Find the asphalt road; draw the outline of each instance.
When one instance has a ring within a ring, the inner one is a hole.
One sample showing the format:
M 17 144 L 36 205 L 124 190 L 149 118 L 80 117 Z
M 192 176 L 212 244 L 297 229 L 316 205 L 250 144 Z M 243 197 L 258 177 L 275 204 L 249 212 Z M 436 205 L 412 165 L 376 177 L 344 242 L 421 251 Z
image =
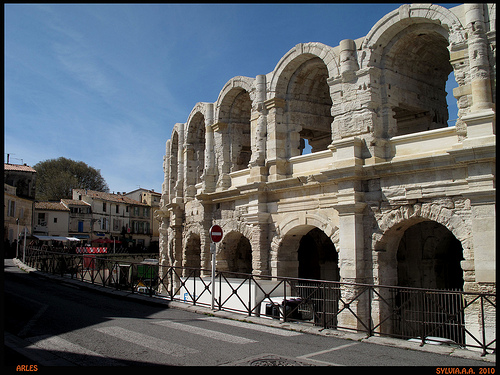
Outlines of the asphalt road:
M 306 366 L 417 366 L 429 369 L 430 373 L 436 373 L 436 367 L 485 367 L 493 365 L 482 361 L 379 345 L 333 337 L 321 336 L 214 317 L 178 309 L 159 306 L 93 292 L 72 284 L 40 277 L 20 270 L 9 260 L 5 260 L 4 275 L 4 295 L 5 365 L 12 367 L 20 365 L 36 364 L 38 371 L 48 366 L 149 366 L 160 365 L 183 366 L 283 366 L 287 365 Z

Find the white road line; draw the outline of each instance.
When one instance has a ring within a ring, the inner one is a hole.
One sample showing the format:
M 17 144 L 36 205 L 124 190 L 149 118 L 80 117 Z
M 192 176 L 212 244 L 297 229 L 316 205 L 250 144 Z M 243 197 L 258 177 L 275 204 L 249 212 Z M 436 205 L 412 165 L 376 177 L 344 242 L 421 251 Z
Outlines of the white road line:
M 357 343 L 351 343 L 332 348 L 320 351 L 307 354 L 306 355 L 298 356 L 297 359 L 306 359 L 312 361 L 338 366 L 342 366 L 344 365 L 337 364 L 330 362 L 318 360 L 311 358 L 309 357 L 311 357 L 343 349 L 352 346 L 359 344 L 359 343 L 355 342 Z
M 66 359 L 72 363 L 82 366 L 109 366 L 124 365 L 99 353 L 93 351 L 79 345 L 71 342 L 59 336 L 53 336 L 49 337 L 45 336 L 32 337 L 27 340 L 34 343 L 27 348 L 41 349 L 53 352 L 58 356 Z
M 187 347 L 140 333 L 132 331 L 116 326 L 107 327 L 95 328 L 97 331 L 134 344 L 169 355 L 177 357 L 181 357 L 199 352 L 198 350 Z
M 196 320 L 201 320 L 210 321 L 222 324 L 254 330 L 258 331 L 286 337 L 302 335 L 302 333 L 294 331 L 288 330 L 256 324 L 221 318 L 213 317 L 203 317 Z
M 238 344 L 256 343 L 257 341 L 238 336 L 233 335 L 215 331 L 189 325 L 170 321 L 159 321 L 152 323 L 159 325 L 170 328 L 187 332 L 193 334 L 204 336 L 212 339 L 224 341 L 231 343 Z

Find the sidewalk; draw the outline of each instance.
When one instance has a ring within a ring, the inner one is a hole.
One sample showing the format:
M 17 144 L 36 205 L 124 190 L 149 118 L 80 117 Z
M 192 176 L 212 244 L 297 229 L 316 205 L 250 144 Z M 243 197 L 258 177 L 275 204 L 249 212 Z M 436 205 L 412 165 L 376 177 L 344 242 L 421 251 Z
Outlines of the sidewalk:
M 43 273 L 22 263 L 20 259 L 13 259 L 14 264 L 23 271 L 64 283 L 73 285 L 100 293 L 120 298 L 125 298 L 139 301 L 143 303 L 158 305 L 162 305 L 171 308 L 181 309 L 200 314 L 209 315 L 225 319 L 230 319 L 300 332 L 324 336 L 330 336 L 349 340 L 420 351 L 457 357 L 485 361 L 488 366 L 496 364 L 496 354 L 488 354 L 482 358 L 479 350 L 462 349 L 446 345 L 437 345 L 427 344 L 423 346 L 418 343 L 400 339 L 387 337 L 375 336 L 368 337 L 365 333 L 360 333 L 331 329 L 326 329 L 293 322 L 283 322 L 279 320 L 244 315 L 225 311 L 213 310 L 207 307 L 200 306 L 196 306 L 186 303 L 168 300 L 168 299 L 156 296 L 149 296 L 122 290 L 118 290 L 65 277 Z

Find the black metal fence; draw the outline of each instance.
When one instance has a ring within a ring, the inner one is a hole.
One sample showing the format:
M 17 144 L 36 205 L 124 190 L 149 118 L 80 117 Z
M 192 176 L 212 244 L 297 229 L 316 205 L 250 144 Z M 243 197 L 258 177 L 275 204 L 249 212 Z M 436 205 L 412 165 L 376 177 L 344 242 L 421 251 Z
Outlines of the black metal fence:
M 496 294 L 480 293 L 349 283 L 270 276 L 264 276 L 230 272 L 217 272 L 213 284 L 208 270 L 194 268 L 163 266 L 150 262 L 129 262 L 108 258 L 104 255 L 59 253 L 28 247 L 24 263 L 40 271 L 78 279 L 85 282 L 147 295 L 153 297 L 199 305 L 256 316 L 319 326 L 323 328 L 364 332 L 369 336 L 382 335 L 417 340 L 423 345 L 432 341 L 471 348 L 480 348 L 482 355 L 496 351 Z

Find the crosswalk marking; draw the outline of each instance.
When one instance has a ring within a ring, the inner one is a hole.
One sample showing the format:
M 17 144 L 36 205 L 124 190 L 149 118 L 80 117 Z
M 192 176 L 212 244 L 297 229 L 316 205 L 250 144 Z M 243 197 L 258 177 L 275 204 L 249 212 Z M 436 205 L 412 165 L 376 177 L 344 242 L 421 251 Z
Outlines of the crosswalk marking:
M 140 333 L 132 331 L 116 326 L 109 327 L 94 328 L 100 332 L 134 344 L 169 355 L 177 357 L 181 357 L 190 354 L 198 353 L 198 350 L 187 347 Z
M 35 348 L 55 352 L 58 356 L 66 359 L 72 363 L 82 366 L 113 366 L 122 365 L 122 364 L 93 351 L 79 345 L 71 342 L 59 336 L 39 336 L 30 338 L 29 341 L 34 343 L 27 348 Z
M 238 336 L 215 331 L 193 326 L 191 326 L 180 323 L 169 321 L 163 321 L 153 322 L 155 324 L 174 329 L 184 331 L 189 333 L 203 336 L 218 340 L 225 341 L 230 343 L 239 344 L 256 343 L 257 341 L 242 337 Z
M 302 333 L 300 332 L 293 331 L 277 328 L 255 324 L 233 320 L 214 317 L 203 317 L 197 319 L 200 320 L 210 321 L 222 324 L 249 329 L 276 335 L 289 337 L 292 336 L 302 335 Z

